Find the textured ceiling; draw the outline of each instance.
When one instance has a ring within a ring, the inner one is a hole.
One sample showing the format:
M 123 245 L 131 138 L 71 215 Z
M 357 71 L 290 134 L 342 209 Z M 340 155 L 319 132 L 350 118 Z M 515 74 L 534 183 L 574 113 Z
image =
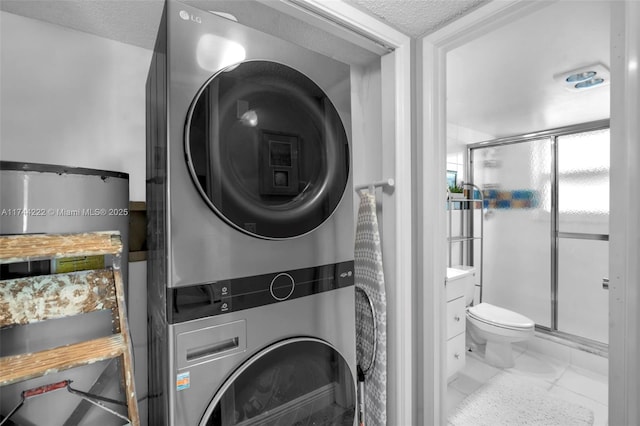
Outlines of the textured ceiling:
M 164 1 L 160 0 L 0 0 L 0 10 L 43 21 L 106 38 L 149 49 L 153 48 L 158 30 Z
M 457 19 L 489 1 L 490 0 L 344 0 L 358 8 L 363 10 L 409 36 L 416 38 L 430 33 Z

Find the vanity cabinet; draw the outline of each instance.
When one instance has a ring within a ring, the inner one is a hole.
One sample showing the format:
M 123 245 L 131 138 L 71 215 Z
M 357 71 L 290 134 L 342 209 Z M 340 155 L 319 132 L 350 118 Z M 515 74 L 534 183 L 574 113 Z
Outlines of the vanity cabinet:
M 465 311 L 469 294 L 473 296 L 475 271 L 474 267 L 462 266 L 451 268 L 447 268 L 447 276 L 445 284 L 446 288 L 446 356 L 447 380 L 450 381 L 455 375 L 459 371 L 465 366 L 466 341 L 465 337 L 466 327 L 466 313 Z

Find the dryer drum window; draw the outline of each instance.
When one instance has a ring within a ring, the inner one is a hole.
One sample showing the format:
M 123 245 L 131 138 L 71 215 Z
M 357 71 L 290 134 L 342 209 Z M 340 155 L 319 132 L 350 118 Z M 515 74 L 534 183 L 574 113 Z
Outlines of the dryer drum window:
M 356 406 L 355 386 L 351 372 L 346 362 L 338 352 L 325 343 L 316 339 L 292 339 L 292 341 L 277 344 L 275 349 L 268 348 L 253 358 L 236 372 L 214 398 L 200 426 L 258 426 L 297 425 L 338 426 L 353 426 Z
M 308 233 L 328 219 L 341 201 L 349 175 L 349 146 L 346 132 L 336 109 L 322 89 L 302 73 L 285 65 L 268 61 L 248 61 L 228 68 L 216 74 L 203 86 L 190 108 L 185 129 L 185 147 L 187 163 L 195 185 L 209 207 L 230 224 L 240 230 L 253 236 L 271 239 L 291 238 Z

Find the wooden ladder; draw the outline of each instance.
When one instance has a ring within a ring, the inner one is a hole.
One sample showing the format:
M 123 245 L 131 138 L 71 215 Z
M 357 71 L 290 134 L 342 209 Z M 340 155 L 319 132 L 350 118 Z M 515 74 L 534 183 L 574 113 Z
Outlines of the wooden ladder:
M 96 232 L 79 234 L 45 234 L 0 236 L 0 264 L 82 256 L 113 255 L 113 268 L 11 279 L 0 281 L 0 327 L 22 325 L 77 315 L 107 309 L 111 310 L 113 322 L 113 335 L 30 353 L 0 357 L 0 386 L 6 385 L 101 361 L 120 357 L 130 425 L 136 426 L 140 425 L 134 380 L 132 351 L 125 305 L 124 290 L 119 263 L 121 259 L 122 243 L 118 232 Z

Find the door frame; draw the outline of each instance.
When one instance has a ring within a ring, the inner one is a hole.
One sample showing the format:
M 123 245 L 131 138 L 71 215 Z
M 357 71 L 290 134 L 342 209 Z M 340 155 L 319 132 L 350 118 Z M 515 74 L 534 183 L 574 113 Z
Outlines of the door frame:
M 632 0 L 621 2 L 612 2 L 611 41 L 611 159 L 609 289 L 610 328 L 609 335 L 609 424 L 640 424 L 640 389 L 638 385 L 640 381 L 640 314 L 636 311 L 640 305 L 640 224 L 640 192 L 637 187 L 640 182 L 640 83 L 640 3 Z
M 424 264 L 416 271 L 418 282 L 423 283 L 417 295 L 418 303 L 422 308 L 417 328 L 417 334 L 424 337 L 418 353 L 424 363 L 419 372 L 418 399 L 424 401 L 424 407 L 418 414 L 421 424 L 443 424 L 446 419 L 445 397 L 446 393 L 444 329 L 444 292 L 446 240 L 445 192 L 446 136 L 446 53 L 451 50 L 516 19 L 536 11 L 550 3 L 513 0 L 489 3 L 438 31 L 419 40 L 417 51 L 418 98 L 417 105 L 418 123 L 416 179 L 417 215 L 416 229 L 420 239 L 417 245 L 418 257 Z M 611 178 L 610 283 L 609 424 L 637 424 L 640 419 L 639 395 L 640 361 L 636 355 L 640 350 L 639 314 L 635 311 L 640 304 L 640 268 L 637 261 L 640 257 L 640 215 L 628 213 L 640 211 L 640 194 L 638 190 L 640 155 L 640 125 L 637 118 L 640 114 L 640 79 L 638 68 L 640 53 L 640 3 L 632 1 L 612 2 L 611 67 Z

